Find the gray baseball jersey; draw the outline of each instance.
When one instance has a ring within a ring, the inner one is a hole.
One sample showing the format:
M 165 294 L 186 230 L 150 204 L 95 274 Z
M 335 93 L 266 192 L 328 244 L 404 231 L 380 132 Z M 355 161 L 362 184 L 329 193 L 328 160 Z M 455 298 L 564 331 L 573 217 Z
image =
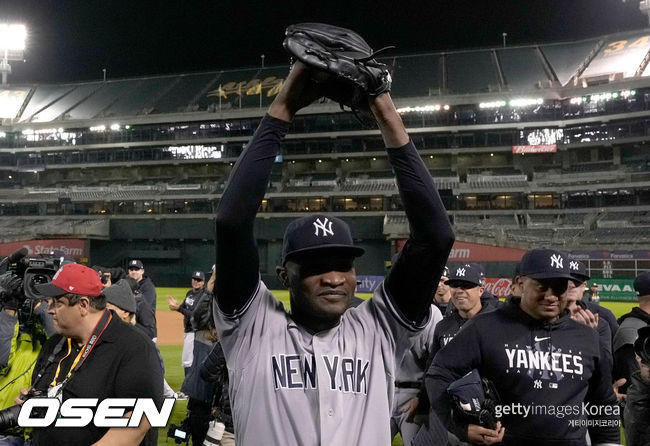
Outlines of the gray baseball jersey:
M 406 402 L 417 396 L 424 387 L 424 374 L 426 370 L 434 338 L 434 332 L 437 324 L 443 317 L 441 312 L 436 306 L 432 304 L 430 319 L 425 327 L 411 339 L 411 346 L 406 352 L 396 371 L 396 385 L 391 420 L 391 436 L 395 436 L 400 431 L 404 445 L 410 445 L 420 427 L 419 423 L 406 421 L 407 416 L 403 411 L 403 407 Z M 414 387 L 419 383 L 421 387 Z
M 423 379 L 431 348 L 434 341 L 434 333 L 436 325 L 443 317 L 439 309 L 434 305 L 432 305 L 431 312 L 431 316 L 428 323 L 412 340 L 411 348 L 406 352 L 400 365 L 396 373 L 396 382 L 419 382 Z
M 394 392 L 395 367 L 410 344 L 410 337 L 416 334 L 387 297 L 382 283 L 368 301 L 345 312 L 338 326 L 314 335 L 295 323 L 282 305 L 260 280 L 257 290 L 247 304 L 235 316 L 227 317 L 215 306 L 215 320 L 229 369 L 231 403 L 237 442 L 244 445 L 279 444 L 309 446 L 314 445 L 388 445 L 391 441 L 389 422 Z

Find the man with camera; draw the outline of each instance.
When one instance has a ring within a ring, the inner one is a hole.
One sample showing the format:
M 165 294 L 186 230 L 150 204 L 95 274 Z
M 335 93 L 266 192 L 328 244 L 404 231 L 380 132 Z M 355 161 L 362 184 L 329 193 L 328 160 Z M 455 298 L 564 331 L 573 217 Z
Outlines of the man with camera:
M 113 312 L 106 309 L 106 297 L 101 294 L 103 287 L 99 277 L 94 270 L 78 264 L 68 264 L 58 270 L 51 282 L 35 286 L 42 297 L 49 298 L 49 314 L 53 315 L 55 327 L 58 333 L 50 338 L 43 347 L 36 364 L 32 378 L 32 387 L 29 392 L 25 391 L 15 401 L 20 405 L 31 396 L 40 395 L 56 398 L 63 402 L 71 398 L 97 398 L 98 404 L 106 398 L 137 398 L 152 399 L 158 408 L 162 403 L 162 370 L 153 345 L 146 335 L 123 321 Z M 139 444 L 151 426 L 145 416 L 138 427 L 128 429 L 100 427 L 91 422 L 85 428 L 48 426 L 33 429 L 33 445 L 88 445 Z

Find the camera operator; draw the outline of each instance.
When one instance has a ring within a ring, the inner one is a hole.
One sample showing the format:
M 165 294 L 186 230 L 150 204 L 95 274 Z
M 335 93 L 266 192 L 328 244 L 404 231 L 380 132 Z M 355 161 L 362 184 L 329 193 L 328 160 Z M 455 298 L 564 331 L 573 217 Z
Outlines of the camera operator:
M 29 267 L 31 261 L 27 260 L 19 265 L 12 266 L 12 270 L 0 275 L 0 410 L 14 405 L 13 398 L 21 389 L 30 385 L 32 371 L 42 345 L 48 337 L 55 333 L 51 315 L 47 314 L 47 305 L 43 305 L 41 301 L 33 299 L 33 295 L 27 296 L 25 291 L 30 291 L 30 286 L 35 279 Z M 15 258 L 10 263 L 16 263 L 23 260 L 24 252 L 17 260 L 15 253 L 5 259 Z M 39 279 L 48 280 L 54 273 L 53 269 L 50 275 L 39 276 Z M 22 277 L 26 277 L 27 285 L 23 287 L 23 281 Z M 14 430 L 14 434 L 23 434 Z M 41 268 L 38 272 L 45 272 Z M 16 274 L 17 269 L 21 275 Z
M 58 270 L 50 283 L 35 285 L 40 295 L 52 298 L 49 304 L 49 312 L 53 317 L 58 334 L 51 337 L 43 347 L 36 364 L 32 378 L 32 389 L 64 401 L 71 398 L 97 398 L 100 402 L 107 398 L 152 398 L 159 408 L 162 403 L 162 370 L 153 345 L 149 339 L 133 326 L 125 323 L 113 312 L 106 309 L 106 298 L 101 293 L 103 287 L 99 277 L 94 270 L 79 264 L 67 264 Z M 151 426 L 145 416 L 139 427 L 130 429 L 99 427 L 91 423 L 84 428 L 52 427 L 34 428 L 32 435 L 33 445 L 66 446 L 95 444 L 100 445 L 127 444 L 139 444 Z M 22 403 L 22 399 L 16 398 L 18 404 Z

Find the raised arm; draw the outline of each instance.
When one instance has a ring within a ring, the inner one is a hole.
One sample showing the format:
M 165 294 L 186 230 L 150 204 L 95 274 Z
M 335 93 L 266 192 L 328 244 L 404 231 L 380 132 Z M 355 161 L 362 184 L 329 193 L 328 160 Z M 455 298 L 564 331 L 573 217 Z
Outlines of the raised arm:
M 386 281 L 386 289 L 390 297 L 405 317 L 416 326 L 420 326 L 428 315 L 433 296 L 455 239 L 453 231 L 446 212 L 432 178 L 409 137 L 389 95 L 383 94 L 370 101 L 370 108 L 380 128 L 387 150 L 389 160 L 394 170 L 400 194 L 411 229 L 411 234 L 398 259 L 393 266 Z
M 239 158 L 232 171 L 217 210 L 216 225 L 216 269 L 215 296 L 220 309 L 227 314 L 234 314 L 244 306 L 257 287 L 259 275 L 259 259 L 253 229 L 255 217 L 265 193 L 274 160 L 279 151 L 281 142 L 288 129 L 290 122 L 297 111 L 321 96 L 315 92 L 304 65 L 298 62 L 293 67 L 282 87 L 256 131 Z

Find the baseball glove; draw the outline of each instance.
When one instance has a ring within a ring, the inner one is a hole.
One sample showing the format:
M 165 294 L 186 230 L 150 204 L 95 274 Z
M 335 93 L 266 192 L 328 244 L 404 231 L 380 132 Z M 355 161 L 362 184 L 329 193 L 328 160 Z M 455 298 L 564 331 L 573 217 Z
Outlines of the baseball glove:
M 284 48 L 296 59 L 303 63 L 312 70 L 314 80 L 321 84 L 325 97 L 356 110 L 366 108 L 367 99 L 391 91 L 391 77 L 386 65 L 375 60 L 375 55 L 389 47 L 374 52 L 362 37 L 353 31 L 335 26 L 319 23 L 301 23 L 289 26 L 286 30 L 286 37 L 283 43 Z

